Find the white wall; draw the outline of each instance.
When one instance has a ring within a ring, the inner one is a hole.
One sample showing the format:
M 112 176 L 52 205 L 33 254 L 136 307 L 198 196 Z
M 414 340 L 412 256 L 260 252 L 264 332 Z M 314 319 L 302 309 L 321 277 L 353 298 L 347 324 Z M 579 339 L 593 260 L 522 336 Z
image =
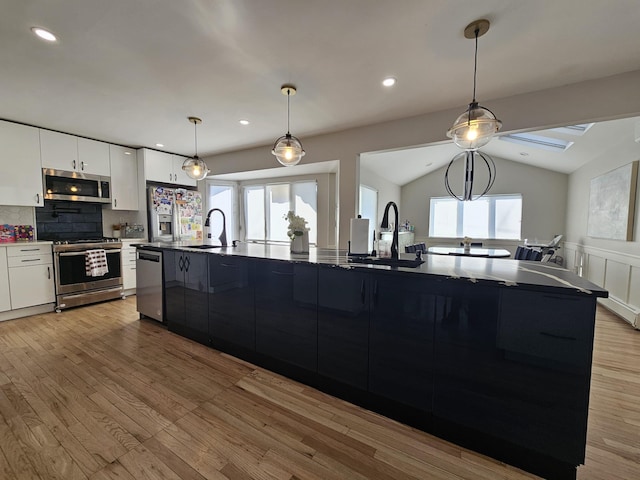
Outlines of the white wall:
M 615 151 L 617 155 L 613 156 L 606 153 L 569 175 L 567 209 L 567 233 L 565 244 L 565 255 L 568 268 L 582 274 L 591 281 L 609 290 L 610 298 L 600 302 L 640 329 L 640 185 L 636 185 L 636 201 L 634 221 L 634 241 L 623 241 L 592 238 L 587 236 L 588 211 L 590 183 L 593 178 L 621 166 L 640 159 L 640 143 L 627 142 Z
M 637 92 L 640 81 L 640 69 L 629 73 L 501 99 L 483 99 L 483 104 L 498 113 L 503 123 L 503 131 L 518 131 L 640 115 L 640 96 Z M 340 160 L 339 181 L 339 246 L 346 249 L 349 235 L 349 221 L 357 212 L 357 203 L 359 180 L 359 153 L 427 144 L 445 140 L 445 132 L 464 104 L 452 109 L 389 122 L 346 130 L 336 133 L 302 138 L 307 153 L 302 163 L 312 163 L 330 160 Z M 205 160 L 212 171 L 223 173 L 254 170 L 273 167 L 275 161 L 269 152 L 271 144 L 261 147 L 209 156 Z
M 568 175 L 494 157 L 496 168 L 496 180 L 489 194 L 508 194 L 521 193 L 523 197 L 522 228 L 522 237 L 530 240 L 549 241 L 557 234 L 563 233 L 565 228 L 565 210 Z M 448 197 L 444 183 L 446 166 L 402 186 L 401 216 L 410 220 L 415 227 L 416 240 L 429 242 L 427 238 L 429 234 L 429 197 Z M 494 245 L 507 243 L 515 245 L 520 242 L 486 242 Z M 451 183 L 454 190 L 461 181 Z M 462 174 L 461 170 L 454 173 Z
M 374 226 L 379 225 L 382 219 L 382 214 L 387 203 L 393 201 L 400 207 L 401 199 L 401 188 L 400 186 L 381 177 L 365 167 L 361 167 L 360 172 L 360 184 L 370 187 L 378 192 L 378 200 L 377 204 L 378 218 L 373 220 L 373 225 L 371 229 L 380 230 Z M 402 222 L 406 217 L 400 208 L 400 217 L 399 222 Z

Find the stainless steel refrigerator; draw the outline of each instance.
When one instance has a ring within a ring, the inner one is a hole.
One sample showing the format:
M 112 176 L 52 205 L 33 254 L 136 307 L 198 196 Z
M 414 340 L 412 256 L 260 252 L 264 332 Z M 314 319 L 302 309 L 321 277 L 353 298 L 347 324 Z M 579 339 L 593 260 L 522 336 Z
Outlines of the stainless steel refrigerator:
M 198 191 L 181 188 L 169 188 L 158 185 L 148 185 L 148 196 L 147 200 L 148 206 L 149 232 L 151 242 L 194 241 L 203 241 L 203 213 L 202 196 Z

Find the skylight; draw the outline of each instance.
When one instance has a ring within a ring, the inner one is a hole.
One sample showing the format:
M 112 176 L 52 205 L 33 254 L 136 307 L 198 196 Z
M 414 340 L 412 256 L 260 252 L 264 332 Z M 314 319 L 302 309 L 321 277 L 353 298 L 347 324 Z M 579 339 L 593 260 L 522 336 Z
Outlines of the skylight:
M 513 134 L 508 134 L 500 136 L 499 139 L 505 141 L 551 151 L 559 152 L 567 150 L 574 142 L 528 133 L 517 133 Z
M 551 129 L 552 131 L 562 133 L 579 136 L 581 136 L 592 127 L 595 123 L 590 123 L 586 124 L 582 124 L 560 127 Z

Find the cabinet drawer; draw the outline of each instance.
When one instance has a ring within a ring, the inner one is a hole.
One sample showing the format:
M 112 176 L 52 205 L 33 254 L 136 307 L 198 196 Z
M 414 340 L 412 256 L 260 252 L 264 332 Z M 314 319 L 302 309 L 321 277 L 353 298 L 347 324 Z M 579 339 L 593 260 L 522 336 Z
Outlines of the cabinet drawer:
M 32 256 L 52 256 L 52 250 L 51 245 L 46 244 L 44 245 L 31 245 L 11 246 L 7 246 L 7 257 Z
M 497 341 L 498 347 L 510 352 L 519 353 L 578 366 L 590 366 L 592 349 L 594 321 L 593 316 L 595 299 L 576 296 L 558 295 L 511 291 L 503 292 Z
M 17 267 L 21 267 L 35 265 L 52 265 L 52 257 L 50 253 L 43 255 L 32 255 L 26 256 L 8 257 L 8 268 Z

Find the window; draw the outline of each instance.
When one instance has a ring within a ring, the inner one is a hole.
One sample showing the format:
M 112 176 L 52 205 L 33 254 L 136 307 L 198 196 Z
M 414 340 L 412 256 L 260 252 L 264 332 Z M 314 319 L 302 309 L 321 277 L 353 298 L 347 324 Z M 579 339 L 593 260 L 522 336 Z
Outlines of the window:
M 236 214 L 235 216 L 236 190 L 235 185 L 214 183 L 215 182 L 207 181 L 207 209 L 218 208 L 224 212 L 226 224 L 226 233 L 228 242 L 236 238 Z M 210 219 L 209 233 L 210 231 L 213 237 L 217 237 L 222 231 L 223 227 L 222 222 L 222 216 L 214 213 Z
M 378 216 L 377 215 L 378 193 L 376 190 L 364 185 L 360 185 L 359 192 L 359 213 L 362 218 L 369 219 L 369 226 L 368 245 L 372 245 L 373 241 L 373 234 Z
M 519 193 L 510 195 L 489 195 L 470 202 L 464 202 L 448 197 L 436 197 L 430 199 L 430 212 L 429 233 L 430 237 L 465 237 L 491 239 L 521 239 L 522 197 Z
M 287 231 L 288 224 L 285 216 L 290 209 L 297 215 L 305 219 L 309 228 L 309 240 L 311 244 L 317 244 L 317 185 L 315 181 L 280 183 L 245 186 L 243 190 L 246 231 L 246 240 L 261 242 L 289 242 Z

